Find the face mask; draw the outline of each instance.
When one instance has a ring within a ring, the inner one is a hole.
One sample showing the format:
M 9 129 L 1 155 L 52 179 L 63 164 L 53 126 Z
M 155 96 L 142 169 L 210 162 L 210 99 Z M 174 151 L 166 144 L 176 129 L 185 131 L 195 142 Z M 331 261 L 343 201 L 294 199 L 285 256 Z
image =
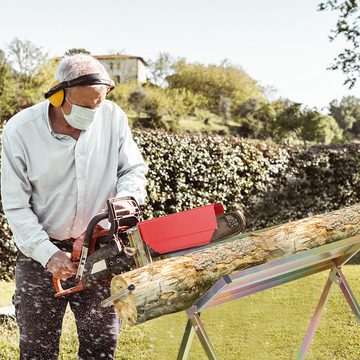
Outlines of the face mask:
M 85 130 L 90 126 L 94 119 L 97 109 L 92 109 L 80 106 L 73 104 L 71 104 L 66 100 L 71 107 L 71 112 L 67 115 L 62 111 L 65 119 L 73 128 L 81 130 Z

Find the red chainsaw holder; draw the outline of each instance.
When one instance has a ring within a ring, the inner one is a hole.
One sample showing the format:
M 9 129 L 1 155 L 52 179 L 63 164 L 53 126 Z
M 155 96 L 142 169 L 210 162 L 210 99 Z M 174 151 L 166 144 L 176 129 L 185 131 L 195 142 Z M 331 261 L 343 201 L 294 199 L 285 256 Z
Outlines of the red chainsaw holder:
M 225 213 L 221 203 L 216 203 L 177 213 L 164 216 L 159 218 L 142 221 L 137 224 L 141 237 L 152 249 L 161 254 L 209 244 L 213 234 L 217 227 L 217 223 L 216 216 Z

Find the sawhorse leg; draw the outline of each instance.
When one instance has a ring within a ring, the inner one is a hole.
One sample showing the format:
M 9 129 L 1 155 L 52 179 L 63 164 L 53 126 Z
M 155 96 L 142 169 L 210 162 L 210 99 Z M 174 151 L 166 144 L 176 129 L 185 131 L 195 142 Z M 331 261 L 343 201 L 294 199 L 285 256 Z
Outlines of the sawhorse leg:
M 187 360 L 189 352 L 195 331 L 203 347 L 208 359 L 213 360 L 217 360 L 215 352 L 212 346 L 202 323 L 200 319 L 200 313 L 193 313 L 187 310 L 188 320 L 182 341 L 180 347 L 178 355 L 177 360 Z
M 358 322 L 360 325 L 360 308 L 354 295 L 351 290 L 351 289 L 346 280 L 345 277 L 340 268 L 339 268 L 337 272 L 337 273 L 339 277 L 339 282 L 338 284 L 344 295 L 348 303 Z
M 309 348 L 317 327 L 322 315 L 323 310 L 328 299 L 331 288 L 334 283 L 338 284 L 343 293 L 357 320 L 360 324 L 360 309 L 355 297 L 350 288 L 340 268 L 335 268 L 331 270 L 318 304 L 311 320 L 306 334 L 297 356 L 297 360 L 304 360 Z
M 186 360 L 188 357 L 189 351 L 193 340 L 194 334 L 194 330 L 190 320 L 188 320 L 186 326 L 184 334 L 182 340 L 177 358 L 177 360 Z

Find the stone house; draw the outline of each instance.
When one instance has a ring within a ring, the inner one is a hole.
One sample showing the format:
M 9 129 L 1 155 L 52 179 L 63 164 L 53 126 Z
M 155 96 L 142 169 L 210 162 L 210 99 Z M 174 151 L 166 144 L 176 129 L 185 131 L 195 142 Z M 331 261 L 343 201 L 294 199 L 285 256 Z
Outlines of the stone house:
M 147 64 L 142 57 L 126 55 L 93 55 L 105 68 L 113 79 L 115 81 L 119 83 L 124 83 L 132 81 L 137 81 L 138 84 L 143 84 L 147 82 Z

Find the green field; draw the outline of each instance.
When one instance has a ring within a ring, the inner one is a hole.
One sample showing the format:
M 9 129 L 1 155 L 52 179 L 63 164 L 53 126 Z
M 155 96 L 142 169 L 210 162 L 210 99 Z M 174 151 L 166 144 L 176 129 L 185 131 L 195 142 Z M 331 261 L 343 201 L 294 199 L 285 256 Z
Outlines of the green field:
M 228 303 L 202 313 L 202 319 L 209 336 L 220 359 L 295 359 L 298 350 L 326 280 L 327 273 L 322 273 Z M 360 328 L 339 289 L 334 286 L 313 342 L 307 359 L 360 359 Z M 129 329 L 123 329 L 120 336 L 116 359 L 136 360 L 147 359 L 162 360 L 175 359 L 186 323 L 185 313 L 178 313 L 159 318 Z M 17 347 L 18 335 L 16 326 L 10 324 L 0 327 L 0 360 L 12 360 L 18 357 Z M 61 360 L 77 359 L 76 353 L 77 345 L 75 325 L 71 313 L 67 313 L 61 344 Z M 360 285 L 359 281 L 360 265 L 347 265 L 342 269 L 356 296 L 360 299 Z M 1 291 L 0 306 L 10 305 L 13 283 L 0 282 Z M 190 352 L 189 359 L 207 359 L 196 336 Z

